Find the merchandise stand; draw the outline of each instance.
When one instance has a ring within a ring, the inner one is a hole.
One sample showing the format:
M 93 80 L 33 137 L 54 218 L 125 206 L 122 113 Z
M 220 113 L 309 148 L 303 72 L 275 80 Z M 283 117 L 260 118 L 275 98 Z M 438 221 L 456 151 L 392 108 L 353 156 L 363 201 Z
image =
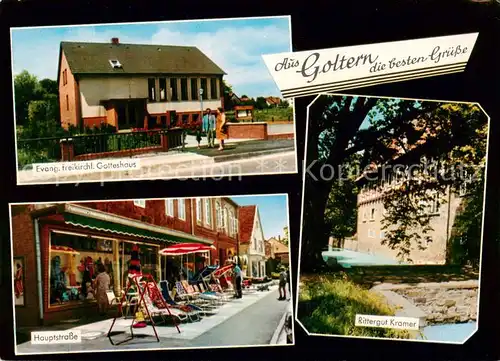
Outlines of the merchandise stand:
M 138 292 L 139 299 L 136 311 L 141 309 L 141 307 L 146 310 L 147 316 L 151 323 L 157 342 L 161 342 L 160 341 L 153 318 L 147 306 L 146 300 L 144 298 L 145 292 L 149 292 L 149 284 L 150 284 L 157 288 L 158 287 L 152 276 L 148 274 L 137 274 L 128 276 L 127 286 L 125 291 L 118 306 L 118 315 L 114 317 L 113 321 L 107 335 L 112 345 L 118 345 L 134 339 L 134 325 L 137 318 L 137 312 L 135 312 L 130 327 L 130 336 L 124 340 L 116 343 L 111 339 L 111 334 L 117 318 L 121 317 L 123 305 L 127 303 L 127 296 L 129 291 L 133 286 Z M 179 333 L 181 332 L 176 322 L 175 325 Z M 168 307 L 165 307 L 167 310 L 170 316 L 172 316 Z M 144 285 L 141 287 L 141 282 Z

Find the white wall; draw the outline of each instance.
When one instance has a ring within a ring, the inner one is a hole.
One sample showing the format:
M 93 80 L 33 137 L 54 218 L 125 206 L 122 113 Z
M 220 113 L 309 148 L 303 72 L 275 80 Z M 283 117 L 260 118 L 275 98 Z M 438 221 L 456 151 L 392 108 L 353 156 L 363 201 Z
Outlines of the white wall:
M 149 114 L 164 113 L 168 110 L 170 111 L 183 112 L 190 112 L 201 111 L 201 105 L 199 101 L 183 101 L 177 102 L 160 102 L 148 103 L 147 107 Z M 209 108 L 214 110 L 222 106 L 221 100 L 208 100 L 203 102 L 203 110 Z
M 148 87 L 147 78 L 134 77 L 130 78 L 108 78 L 105 77 L 96 79 L 81 79 L 79 83 L 81 99 L 82 117 L 89 117 L 106 116 L 105 108 L 100 104 L 101 100 L 116 99 L 143 98 L 148 98 Z

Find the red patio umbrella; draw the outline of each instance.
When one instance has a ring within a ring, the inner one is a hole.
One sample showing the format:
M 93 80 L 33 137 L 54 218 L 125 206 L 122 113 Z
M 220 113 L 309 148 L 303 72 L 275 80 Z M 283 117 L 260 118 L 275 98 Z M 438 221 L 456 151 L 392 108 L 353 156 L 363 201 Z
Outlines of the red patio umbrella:
M 195 253 L 204 252 L 208 252 L 213 249 L 217 249 L 212 245 L 210 246 L 197 243 L 179 243 L 181 244 L 176 244 L 163 249 L 159 251 L 159 254 L 165 256 L 176 256 Z
M 226 274 L 228 272 L 232 270 L 233 266 L 234 265 L 230 264 L 225 266 L 224 266 L 217 269 L 213 274 L 216 278 L 219 278 Z
M 196 243 L 178 243 L 180 244 L 175 244 L 159 251 L 159 254 L 163 256 L 181 256 L 181 266 L 182 264 L 182 256 L 192 254 L 204 252 L 209 252 L 213 249 L 216 249 L 215 246 L 211 245 L 210 246 L 202 244 Z M 165 270 L 166 272 L 166 267 Z

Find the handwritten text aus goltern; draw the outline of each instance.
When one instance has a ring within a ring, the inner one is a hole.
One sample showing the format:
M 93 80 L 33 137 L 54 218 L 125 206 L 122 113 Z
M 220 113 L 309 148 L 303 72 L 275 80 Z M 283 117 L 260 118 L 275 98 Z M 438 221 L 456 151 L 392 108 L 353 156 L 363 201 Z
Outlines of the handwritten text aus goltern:
M 300 70 L 296 70 L 296 72 L 301 74 L 304 78 L 308 78 L 308 83 L 313 82 L 319 74 L 340 70 L 349 69 L 366 64 L 370 65 L 376 62 L 379 56 L 373 57 L 372 54 L 362 54 L 356 57 L 347 57 L 344 55 L 337 54 L 334 60 L 329 60 L 324 63 L 320 63 L 320 54 L 316 52 L 309 55 L 303 62 L 301 68 L 299 60 L 286 58 L 275 66 L 275 71 L 278 72 L 283 70 L 300 67 Z

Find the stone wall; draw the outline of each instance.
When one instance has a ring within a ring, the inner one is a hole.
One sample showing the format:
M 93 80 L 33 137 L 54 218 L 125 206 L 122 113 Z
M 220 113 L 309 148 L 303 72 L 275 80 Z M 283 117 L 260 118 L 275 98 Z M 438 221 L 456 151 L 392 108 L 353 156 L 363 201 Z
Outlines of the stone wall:
M 454 222 L 456 215 L 462 200 L 460 197 L 454 194 L 450 194 L 448 189 L 448 193 L 443 197 L 441 205 L 438 212 L 432 215 L 429 225 L 433 230 L 428 232 L 425 236 L 429 236 L 431 241 L 423 241 L 423 249 L 419 249 L 414 243 L 409 256 L 413 264 L 445 264 L 446 260 L 447 244 Z M 361 252 L 374 254 L 397 259 L 397 250 L 390 249 L 387 245 L 381 245 L 386 236 L 386 232 L 383 228 L 384 210 L 383 200 L 381 192 L 375 192 L 374 197 L 359 202 L 361 195 L 358 196 L 358 209 L 357 240 L 348 246 L 352 249 Z
M 450 282 L 446 282 L 437 287 L 411 287 L 398 289 L 393 291 L 405 297 L 427 314 L 426 318 L 427 324 L 458 323 L 462 323 L 472 321 L 476 321 L 477 317 L 478 295 L 478 291 L 477 284 L 466 284 L 458 285 Z

